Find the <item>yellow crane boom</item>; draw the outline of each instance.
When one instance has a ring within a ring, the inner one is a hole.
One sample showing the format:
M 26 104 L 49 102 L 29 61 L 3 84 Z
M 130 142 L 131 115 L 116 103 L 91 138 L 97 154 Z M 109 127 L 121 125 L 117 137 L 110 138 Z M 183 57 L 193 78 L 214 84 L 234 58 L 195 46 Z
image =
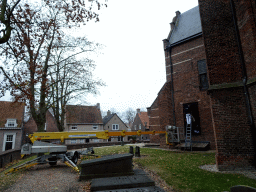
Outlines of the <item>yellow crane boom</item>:
M 100 131 L 80 132 L 35 132 L 33 133 L 28 136 L 33 144 L 35 140 L 61 140 L 61 142 L 64 142 L 64 140 L 69 139 L 73 139 L 90 138 L 105 139 L 109 139 L 109 137 L 118 136 L 123 136 L 123 137 L 127 136 L 138 135 L 138 136 L 142 135 L 146 135 L 151 134 L 151 135 L 160 134 L 166 134 L 166 131 L 140 131 L 142 130 L 127 132 L 125 130 L 121 131 L 114 132 L 106 130 L 104 131 Z

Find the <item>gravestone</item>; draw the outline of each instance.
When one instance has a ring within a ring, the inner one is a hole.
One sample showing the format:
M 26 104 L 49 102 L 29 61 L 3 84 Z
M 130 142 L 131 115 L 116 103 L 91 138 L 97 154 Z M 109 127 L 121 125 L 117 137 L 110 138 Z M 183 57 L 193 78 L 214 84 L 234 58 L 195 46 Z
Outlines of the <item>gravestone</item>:
M 133 146 L 130 146 L 130 148 L 129 153 L 133 155 L 134 157 L 134 153 Z
M 133 155 L 129 153 L 127 154 L 119 154 L 102 157 L 102 158 L 87 160 L 82 161 L 80 165 L 81 169 L 80 176 L 80 180 L 85 180 L 95 178 L 109 177 L 127 175 L 133 175 L 134 173 L 132 167 L 132 159 Z
M 127 176 L 115 177 L 103 178 L 93 179 L 91 185 L 91 191 L 110 190 L 122 189 L 137 188 L 144 187 L 155 186 L 155 185 L 154 181 L 149 178 L 145 175 L 136 175 L 132 176 Z
M 135 151 L 135 157 L 140 157 L 140 147 L 136 146 Z

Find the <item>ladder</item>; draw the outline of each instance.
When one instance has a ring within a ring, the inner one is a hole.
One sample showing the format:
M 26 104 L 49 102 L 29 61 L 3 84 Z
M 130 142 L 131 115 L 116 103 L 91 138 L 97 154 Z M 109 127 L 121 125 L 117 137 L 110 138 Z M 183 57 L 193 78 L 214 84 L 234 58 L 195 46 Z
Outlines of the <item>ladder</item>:
M 192 123 L 190 124 L 186 124 L 186 132 L 185 141 L 185 145 L 184 150 L 187 149 L 189 149 L 190 148 L 192 152 Z

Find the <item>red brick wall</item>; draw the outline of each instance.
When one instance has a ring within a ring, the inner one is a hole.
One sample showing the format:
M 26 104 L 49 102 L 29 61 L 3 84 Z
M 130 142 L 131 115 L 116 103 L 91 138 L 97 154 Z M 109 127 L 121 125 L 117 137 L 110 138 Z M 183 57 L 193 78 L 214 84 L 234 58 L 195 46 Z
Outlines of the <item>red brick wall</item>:
M 152 107 L 147 108 L 147 110 L 149 118 L 149 127 L 150 131 L 156 130 L 154 131 L 160 131 L 160 127 L 159 114 L 158 102 L 158 98 L 156 98 L 156 99 L 151 106 Z M 159 135 L 150 135 L 150 142 L 153 143 L 159 143 L 160 140 Z
M 206 50 L 207 60 L 207 64 L 209 71 L 209 77 L 211 85 L 215 84 L 236 82 L 241 80 L 241 71 L 237 43 L 234 39 L 235 39 L 235 31 L 233 27 L 233 23 L 230 6 L 229 0 L 199 0 L 200 11 L 205 44 Z
M 199 111 L 201 130 L 201 135 L 192 137 L 192 140 L 199 141 L 210 141 L 211 149 L 215 149 L 215 142 L 212 119 L 210 104 L 210 98 L 206 91 L 200 91 L 199 86 L 199 77 L 197 63 L 198 61 L 206 58 L 204 48 L 203 37 L 199 37 L 194 39 L 178 45 L 171 49 L 171 59 L 173 66 L 173 76 L 174 98 L 176 122 L 176 126 L 183 128 L 184 127 L 184 123 L 183 104 L 197 102 Z M 164 131 L 167 125 L 174 125 L 173 109 L 171 88 L 171 84 L 170 55 L 169 51 L 165 51 L 166 69 L 166 77 L 167 81 L 163 87 L 160 91 L 156 100 L 148 110 L 150 118 L 150 125 L 154 125 L 158 124 L 161 126 L 154 127 L 155 131 L 157 127 L 158 130 Z M 166 146 L 165 142 L 165 137 L 161 137 L 152 136 L 151 142 L 160 139 L 161 147 Z M 164 46 L 165 48 L 168 41 L 164 40 Z M 159 118 L 151 118 L 155 116 L 159 116 Z M 152 110 L 157 109 L 159 110 Z
M 217 142 L 217 146 L 218 150 L 216 156 L 217 164 L 220 170 L 224 170 L 233 169 L 234 166 L 239 167 L 249 166 L 253 159 L 253 150 L 252 139 L 249 125 L 245 107 L 245 102 L 243 90 L 242 88 L 238 89 L 237 88 L 233 89 L 230 89 L 222 89 L 211 93 L 212 108 L 214 121 L 214 126 Z
M 197 136 L 192 136 L 192 140 L 197 141 L 210 141 L 211 149 L 215 149 L 215 141 L 213 128 L 211 111 L 210 104 L 210 98 L 206 91 L 200 91 L 199 86 L 199 76 L 197 63 L 198 61 L 206 58 L 203 39 L 202 37 L 198 37 L 185 43 L 178 45 L 172 48 L 171 52 L 171 56 L 173 67 L 174 76 L 173 74 L 174 96 L 175 106 L 176 126 L 180 127 L 184 127 L 184 121 L 183 104 L 197 102 L 198 104 L 199 115 L 200 119 L 201 135 Z M 168 66 L 166 70 L 167 76 L 167 80 L 170 81 L 170 76 L 168 72 Z M 166 66 L 170 65 L 170 60 L 166 57 Z M 171 118 L 174 115 L 170 114 Z M 170 121 L 171 124 L 174 121 Z M 172 114 L 172 110 L 170 109 L 170 110 Z M 168 99 L 171 100 L 171 98 Z
M 242 86 L 242 79 L 241 60 L 239 56 L 238 46 L 238 42 L 236 38 L 234 24 L 232 16 L 231 5 L 229 0 L 199 0 L 200 11 L 205 44 L 209 78 L 211 83 L 209 94 L 210 92 L 213 119 L 214 123 L 214 130 L 216 135 L 217 149 L 216 162 L 220 170 L 229 170 L 235 168 L 242 168 L 251 167 L 255 150 L 253 146 L 253 142 L 252 133 L 249 124 L 246 110 L 244 92 Z M 256 31 L 255 24 L 255 1 L 247 0 L 233 0 L 236 10 L 237 25 L 239 29 L 240 39 L 242 46 L 242 56 L 244 57 L 246 69 L 249 81 L 249 91 L 254 118 L 256 117 L 255 90 L 256 88 L 253 82 L 256 76 L 255 49 L 255 35 Z M 225 83 L 233 83 L 238 82 L 234 84 L 225 85 Z

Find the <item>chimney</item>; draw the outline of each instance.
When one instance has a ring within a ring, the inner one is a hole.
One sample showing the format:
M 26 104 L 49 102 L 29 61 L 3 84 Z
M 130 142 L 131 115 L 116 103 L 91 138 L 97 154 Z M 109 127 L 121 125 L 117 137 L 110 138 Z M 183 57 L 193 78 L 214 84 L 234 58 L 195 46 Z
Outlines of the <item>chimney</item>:
M 176 11 L 176 16 L 175 16 L 170 24 L 171 26 L 171 30 L 175 28 L 174 27 L 178 18 L 181 13 L 178 11 Z
M 101 110 L 100 109 L 100 103 L 97 103 L 96 105 L 97 109 Z
M 111 115 L 111 111 L 109 109 L 107 112 L 107 116 Z
M 137 112 L 138 113 L 140 114 L 140 109 L 138 107 Z
M 181 14 L 180 11 L 176 11 L 176 17 L 177 17 Z

